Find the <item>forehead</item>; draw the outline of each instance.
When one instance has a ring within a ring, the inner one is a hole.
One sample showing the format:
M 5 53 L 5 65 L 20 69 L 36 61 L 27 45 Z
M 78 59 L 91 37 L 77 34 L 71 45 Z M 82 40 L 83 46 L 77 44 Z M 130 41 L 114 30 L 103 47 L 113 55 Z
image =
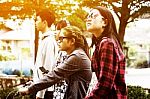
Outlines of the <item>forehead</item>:
M 38 17 L 37 15 L 36 20 L 41 21 L 42 21 L 41 17 L 39 15 Z
M 99 11 L 100 10 L 95 9 L 91 9 L 89 13 L 90 14 L 94 13 L 95 14 L 100 14 Z
M 66 31 L 62 29 L 61 30 L 59 34 L 59 36 L 64 36 L 64 34 Z

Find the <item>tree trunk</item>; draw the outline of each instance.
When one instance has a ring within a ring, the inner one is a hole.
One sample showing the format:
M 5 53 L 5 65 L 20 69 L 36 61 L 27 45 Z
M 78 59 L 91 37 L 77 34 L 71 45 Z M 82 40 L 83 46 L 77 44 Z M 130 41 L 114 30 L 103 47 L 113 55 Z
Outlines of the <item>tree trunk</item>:
M 35 64 L 37 54 L 38 48 L 39 35 L 39 33 L 35 27 L 35 42 L 34 40 L 35 47 L 34 45 L 35 49 L 34 47 L 35 51 L 34 54 L 35 52 L 34 57 L 34 62 Z
M 125 31 L 127 24 L 128 18 L 129 20 L 130 13 L 130 9 L 128 7 L 129 1 L 127 0 L 123 0 L 122 3 L 121 15 L 120 19 L 119 32 L 120 40 L 123 45 L 124 39 Z
M 124 40 L 125 30 L 127 25 L 127 21 L 126 23 L 123 19 L 121 21 L 120 19 L 119 31 L 119 35 L 121 43 L 123 44 Z

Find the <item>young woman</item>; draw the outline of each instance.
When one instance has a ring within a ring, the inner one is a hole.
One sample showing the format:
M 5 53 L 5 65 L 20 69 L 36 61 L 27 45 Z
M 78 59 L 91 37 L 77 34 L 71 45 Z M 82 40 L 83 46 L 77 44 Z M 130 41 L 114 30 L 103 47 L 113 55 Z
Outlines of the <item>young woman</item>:
M 93 53 L 92 60 L 92 69 L 95 73 L 98 80 L 98 82 L 95 87 L 91 92 L 89 95 L 87 95 L 85 99 L 126 99 L 127 97 L 127 90 L 125 82 L 125 57 L 123 53 L 122 48 L 117 32 L 114 19 L 110 11 L 103 7 L 96 7 L 91 10 L 88 15 L 86 21 L 87 30 L 93 34 L 92 42 L 92 46 L 95 45 L 95 49 Z
M 36 92 L 43 89 L 51 86 L 57 83 L 63 79 L 65 79 L 68 85 L 68 87 L 65 94 L 64 99 L 83 99 L 86 95 L 87 89 L 88 91 L 89 84 L 91 80 L 92 75 L 91 66 L 91 62 L 88 56 L 88 50 L 87 52 L 88 46 L 86 40 L 82 34 L 81 30 L 78 28 L 74 26 L 68 26 L 61 29 L 59 36 L 59 46 L 61 51 L 66 51 L 67 55 L 67 57 L 64 62 L 55 67 L 52 72 L 50 72 L 47 74 L 45 74 L 45 78 L 40 80 L 39 81 L 39 82 L 33 84 L 32 83 L 30 87 L 24 90 L 20 91 L 21 94 L 27 94 Z
M 65 80 L 63 80 L 58 83 L 54 85 L 54 91 L 53 98 L 56 99 L 63 99 L 64 96 L 67 88 L 67 84 Z M 65 20 L 59 20 L 61 21 L 57 22 L 55 27 L 57 32 L 56 37 L 55 35 L 57 42 L 59 39 L 59 34 L 61 29 L 67 26 L 67 21 Z M 66 57 L 67 56 L 65 51 L 59 51 L 57 58 L 57 61 L 56 66 L 59 66 L 60 63 L 63 63 Z

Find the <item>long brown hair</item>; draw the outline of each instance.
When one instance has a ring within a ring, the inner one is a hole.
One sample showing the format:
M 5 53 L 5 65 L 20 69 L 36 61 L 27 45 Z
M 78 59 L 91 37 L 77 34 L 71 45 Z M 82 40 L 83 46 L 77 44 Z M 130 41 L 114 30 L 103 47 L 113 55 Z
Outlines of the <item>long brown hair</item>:
M 98 6 L 93 9 L 97 9 L 104 18 L 108 20 L 108 23 L 104 30 L 102 34 L 98 39 L 98 41 L 99 43 L 102 39 L 102 37 L 107 37 L 114 38 L 116 42 L 118 42 L 121 48 L 122 48 L 122 47 L 119 36 L 117 32 L 115 21 L 112 14 L 107 8 Z M 90 46 L 93 46 L 97 41 L 95 40 L 97 40 L 94 36 L 93 34 L 92 41 L 92 45 Z

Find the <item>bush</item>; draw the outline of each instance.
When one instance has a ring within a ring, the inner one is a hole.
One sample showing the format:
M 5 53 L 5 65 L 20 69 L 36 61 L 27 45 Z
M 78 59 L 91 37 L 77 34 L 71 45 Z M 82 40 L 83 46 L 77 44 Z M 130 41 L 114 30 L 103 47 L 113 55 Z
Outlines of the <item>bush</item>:
M 26 96 L 24 96 L 23 98 L 22 97 L 21 95 L 17 95 L 17 96 L 14 95 L 17 93 L 17 89 L 14 88 L 0 89 L 0 99 L 34 99 L 32 95 L 26 95 Z M 15 96 L 15 97 L 14 96 Z
M 150 99 L 150 93 L 147 93 L 145 89 L 139 86 L 128 86 L 128 99 Z
M 13 75 L 21 76 L 21 71 L 16 69 L 12 72 L 12 76 Z
M 0 61 L 5 61 L 16 60 L 15 54 L 14 56 L 12 53 L 4 51 L 0 51 Z
M 130 86 L 129 84 L 128 89 L 128 99 L 150 99 L 150 93 L 147 93 L 145 89 L 139 86 Z M 17 89 L 13 88 L 2 89 L 1 87 L 0 92 L 0 99 L 7 99 L 5 98 L 10 99 L 14 99 L 12 98 L 17 91 Z M 35 96 L 33 95 L 27 95 L 23 98 L 26 99 L 35 99 L 33 97 Z M 23 96 L 18 96 L 14 98 L 17 99 L 23 99 L 21 97 Z

